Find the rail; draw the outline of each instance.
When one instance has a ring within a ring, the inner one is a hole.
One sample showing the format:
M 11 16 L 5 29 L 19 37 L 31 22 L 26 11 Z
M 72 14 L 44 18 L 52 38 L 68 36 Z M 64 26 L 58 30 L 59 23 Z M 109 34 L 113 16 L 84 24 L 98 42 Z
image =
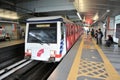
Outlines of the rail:
M 30 60 L 24 59 L 8 67 L 1 70 L 0 71 L 0 80 L 4 79 L 5 78 L 19 69 L 23 67 L 32 62 L 32 60 Z

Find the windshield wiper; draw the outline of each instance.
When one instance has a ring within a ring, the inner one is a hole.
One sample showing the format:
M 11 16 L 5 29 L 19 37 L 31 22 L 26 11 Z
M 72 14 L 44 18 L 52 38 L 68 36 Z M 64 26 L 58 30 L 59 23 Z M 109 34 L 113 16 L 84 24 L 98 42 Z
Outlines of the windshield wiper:
M 39 43 L 42 45 L 43 45 L 42 42 L 39 37 L 38 37 L 34 34 L 33 33 L 29 33 L 30 35 L 40 41 Z
M 51 44 L 46 42 L 47 45 L 49 45 Z

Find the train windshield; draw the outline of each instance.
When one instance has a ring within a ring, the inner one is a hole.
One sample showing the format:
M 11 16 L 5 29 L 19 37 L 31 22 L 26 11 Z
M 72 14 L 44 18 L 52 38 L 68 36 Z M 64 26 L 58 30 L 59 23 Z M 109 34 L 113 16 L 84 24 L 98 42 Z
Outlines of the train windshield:
M 39 23 L 35 24 L 29 24 L 28 37 L 28 38 L 27 42 L 32 43 L 57 43 L 57 23 L 47 23 L 41 24 L 43 23 L 37 24 Z

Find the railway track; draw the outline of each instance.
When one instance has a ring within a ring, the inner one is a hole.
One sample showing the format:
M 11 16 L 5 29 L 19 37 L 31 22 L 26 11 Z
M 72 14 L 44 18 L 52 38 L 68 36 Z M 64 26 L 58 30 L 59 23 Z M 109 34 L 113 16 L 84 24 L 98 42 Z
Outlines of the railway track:
M 35 69 L 30 72 L 34 71 L 33 72 L 35 73 L 31 73 L 26 76 L 25 76 L 19 80 L 47 80 L 47 79 L 49 76 L 51 74 L 58 64 L 59 63 L 42 63 L 42 67 L 41 65 L 39 65 L 35 68 L 33 68 Z
M 0 63 L 0 70 L 7 67 L 8 66 L 9 66 L 23 59 L 23 57 L 19 56 L 20 57 L 15 57 L 11 59 L 7 59 L 7 61 L 4 61 Z
M 37 61 L 30 60 L 24 59 L 16 63 L 1 70 L 0 71 L 0 80 L 46 80 L 47 78 L 56 67 L 59 63 L 48 63 Z
M 1 70 L 0 71 L 0 80 L 4 79 L 5 78 L 13 73 L 19 69 L 23 67 L 31 62 L 32 62 L 32 60 L 28 60 L 24 59 L 25 60 L 22 60 L 12 65 L 5 68 Z

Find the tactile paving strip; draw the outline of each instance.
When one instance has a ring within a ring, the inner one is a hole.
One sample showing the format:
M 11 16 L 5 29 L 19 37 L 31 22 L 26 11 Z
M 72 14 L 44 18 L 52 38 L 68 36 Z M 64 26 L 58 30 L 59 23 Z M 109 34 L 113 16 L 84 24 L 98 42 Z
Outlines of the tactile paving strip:
M 108 76 L 107 72 L 106 71 L 103 63 L 99 62 L 94 62 L 81 59 L 80 62 L 78 73 L 78 77 L 87 76 L 88 77 L 101 79 L 105 80 Z
M 89 49 L 94 49 L 96 48 L 92 45 L 84 45 L 84 48 Z
M 90 37 L 86 38 L 84 38 L 84 48 L 89 49 L 95 49 L 95 47 L 92 42 L 92 38 Z

